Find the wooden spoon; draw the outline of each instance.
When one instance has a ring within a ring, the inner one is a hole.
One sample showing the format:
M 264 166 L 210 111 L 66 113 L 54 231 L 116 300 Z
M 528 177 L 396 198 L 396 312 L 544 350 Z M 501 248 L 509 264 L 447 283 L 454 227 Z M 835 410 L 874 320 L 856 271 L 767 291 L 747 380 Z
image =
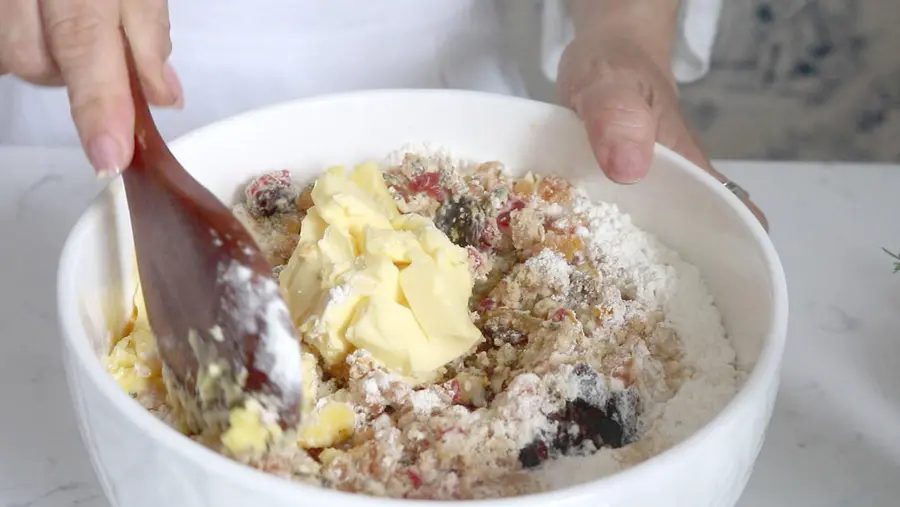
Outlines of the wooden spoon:
M 126 42 L 126 56 L 135 111 L 134 157 L 123 175 L 132 225 L 138 268 L 150 324 L 156 337 L 168 388 L 183 408 L 191 430 L 200 432 L 212 427 L 221 431 L 228 427 L 230 409 L 255 405 L 268 422 L 276 422 L 284 429 L 298 425 L 301 393 L 300 346 L 271 268 L 251 236 L 225 205 L 187 173 L 170 152 L 155 125 L 138 78 L 131 51 Z

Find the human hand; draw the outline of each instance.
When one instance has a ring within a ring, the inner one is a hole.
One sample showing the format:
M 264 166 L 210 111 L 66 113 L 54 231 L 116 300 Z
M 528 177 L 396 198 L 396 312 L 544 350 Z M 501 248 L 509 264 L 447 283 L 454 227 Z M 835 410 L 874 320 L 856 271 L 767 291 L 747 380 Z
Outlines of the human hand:
M 66 86 L 72 115 L 85 151 L 98 174 L 116 174 L 129 162 L 132 153 L 134 113 L 120 28 L 124 27 L 135 58 L 139 75 L 149 102 L 159 106 L 181 106 L 183 89 L 173 69 L 167 62 L 171 49 L 167 0 L 1 0 L 0 5 L 0 74 L 11 74 L 31 83 L 44 86 Z
M 558 73 L 558 87 L 562 103 L 575 111 L 584 122 L 597 161 L 607 176 L 617 183 L 636 183 L 646 176 L 652 161 L 655 141 L 669 147 L 708 172 L 722 182 L 728 181 L 725 176 L 715 170 L 702 149 L 697 136 L 684 119 L 679 106 L 677 84 L 672 73 L 668 56 L 654 54 L 626 38 L 576 37 L 563 54 Z M 745 194 L 739 196 L 768 231 L 767 218 Z

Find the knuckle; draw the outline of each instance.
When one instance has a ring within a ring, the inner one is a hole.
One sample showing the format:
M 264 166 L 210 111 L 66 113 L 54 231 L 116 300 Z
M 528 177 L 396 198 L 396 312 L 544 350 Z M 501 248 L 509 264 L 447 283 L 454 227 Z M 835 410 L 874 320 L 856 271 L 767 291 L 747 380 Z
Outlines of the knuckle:
M 137 45 L 142 41 L 136 41 L 134 45 L 136 53 L 136 58 L 150 64 L 157 65 L 161 65 L 169 59 L 172 49 L 172 44 L 167 33 L 153 41 L 145 47 L 138 49 Z
M 161 61 L 167 61 L 172 51 L 172 44 L 170 34 L 170 25 L 167 17 L 161 17 L 157 22 L 157 26 L 155 27 L 156 41 L 153 50 L 156 51 Z
M 129 39 L 137 53 L 142 53 L 145 59 L 158 59 L 162 61 L 167 60 L 172 51 L 170 18 L 168 12 L 168 2 L 164 0 L 144 0 L 136 2 L 125 2 L 122 6 L 122 17 Z
M 0 60 L 7 71 L 27 81 L 40 82 L 45 81 L 55 73 L 55 69 L 50 60 L 38 44 L 16 42 L 5 46 L 0 55 Z
M 168 30 L 166 30 L 162 38 L 161 45 L 161 53 L 164 60 L 168 60 L 172 52 L 173 47 L 170 36 Z
M 65 15 L 51 21 L 46 28 L 48 32 L 53 51 L 57 58 L 63 60 L 82 60 L 88 57 L 91 51 L 98 40 L 103 26 L 103 21 L 101 17 L 86 10 L 87 11 Z
M 605 126 L 635 129 L 643 129 L 650 128 L 654 122 L 654 118 L 646 104 L 641 101 L 629 100 L 624 97 L 620 100 L 611 100 L 599 102 L 596 107 L 592 116 L 595 121 Z
M 70 93 L 70 107 L 73 118 L 79 127 L 84 127 L 86 122 L 99 111 L 106 111 L 107 102 L 102 95 L 93 93 L 86 93 L 73 96 Z

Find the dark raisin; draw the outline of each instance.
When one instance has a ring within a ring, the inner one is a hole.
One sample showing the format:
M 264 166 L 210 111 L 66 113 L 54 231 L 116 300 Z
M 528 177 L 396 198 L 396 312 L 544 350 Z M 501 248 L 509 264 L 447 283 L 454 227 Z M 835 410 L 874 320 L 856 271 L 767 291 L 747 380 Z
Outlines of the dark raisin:
M 525 334 L 518 330 L 506 328 L 508 329 L 499 329 L 490 333 L 490 336 L 498 345 L 504 343 L 509 343 L 512 345 L 517 345 L 523 343 L 526 337 Z
M 283 213 L 296 210 L 295 203 L 297 196 L 291 187 L 268 187 L 260 190 L 252 196 L 249 208 L 253 215 L 266 217 L 271 216 L 277 213 Z
M 249 210 L 254 216 L 261 217 L 271 216 L 279 212 L 296 212 L 296 200 L 298 196 L 298 192 L 292 184 L 292 179 L 289 170 L 281 170 L 267 173 L 256 178 L 245 188 L 246 203 Z
M 536 440 L 519 451 L 519 460 L 523 467 L 524 468 L 533 468 L 538 466 L 549 458 L 549 451 L 546 443 L 540 440 Z
M 590 442 L 597 449 L 603 447 L 618 448 L 636 441 L 638 430 L 639 402 L 637 391 L 633 388 L 615 392 L 606 391 L 600 374 L 586 364 L 577 364 L 572 372 L 578 378 L 576 398 L 567 402 L 564 408 L 548 417 L 557 423 L 557 429 L 555 435 L 543 435 L 533 443 L 521 450 L 519 458 L 524 467 L 535 466 L 528 463 L 540 463 L 540 449 L 547 449 L 550 454 L 565 454 L 582 449 L 585 443 Z
M 491 316 L 485 321 L 481 327 L 483 333 L 496 347 L 504 343 L 509 343 L 513 345 L 519 345 L 527 340 L 527 334 L 521 330 L 514 327 L 516 325 L 515 321 L 510 321 L 509 316 L 504 314 L 497 316 Z
M 273 277 L 277 279 L 280 275 L 280 274 L 286 267 L 286 265 L 279 265 L 272 268 Z
M 554 448 L 562 453 L 566 453 L 581 446 L 588 441 L 592 442 L 596 448 L 607 447 L 618 448 L 633 441 L 635 435 L 633 431 L 626 432 L 626 428 L 635 427 L 629 421 L 625 421 L 623 416 L 617 412 L 617 403 L 613 394 L 605 406 L 597 406 L 582 399 L 577 399 L 567 403 L 565 409 L 553 416 L 559 423 L 559 429 L 554 440 Z
M 605 410 L 589 404 L 583 400 L 578 399 L 572 402 L 569 408 L 570 416 L 578 427 L 579 444 L 586 440 L 592 441 L 597 448 L 604 446 L 618 448 L 624 446 L 624 431 L 622 426 L 616 418 L 610 416 L 611 412 L 608 405 Z
M 560 422 L 560 428 L 569 430 L 566 434 L 557 435 L 560 451 L 565 452 L 571 448 L 580 446 L 586 441 L 591 441 L 596 448 L 605 447 L 618 448 L 636 441 L 638 425 L 638 401 L 636 389 L 630 388 L 626 390 L 610 393 L 602 405 L 582 398 L 578 398 L 568 403 L 562 412 L 554 415 Z M 564 423 L 570 423 L 567 427 Z
M 484 230 L 485 223 L 489 218 L 485 205 L 475 198 L 464 196 L 445 203 L 438 209 L 435 218 L 435 225 L 446 234 L 452 242 L 460 246 L 480 246 L 482 234 Z
M 612 393 L 607 402 L 606 411 L 607 417 L 621 429 L 621 435 L 619 447 L 630 444 L 637 440 L 639 427 L 640 403 L 640 398 L 636 387 L 630 387 L 624 390 Z M 616 447 L 610 439 L 608 445 Z

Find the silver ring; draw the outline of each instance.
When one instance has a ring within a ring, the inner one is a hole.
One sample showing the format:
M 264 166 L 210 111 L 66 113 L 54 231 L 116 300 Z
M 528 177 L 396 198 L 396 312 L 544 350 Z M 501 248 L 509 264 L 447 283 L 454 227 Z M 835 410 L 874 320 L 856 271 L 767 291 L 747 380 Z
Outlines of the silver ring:
M 742 200 L 749 200 L 749 193 L 739 185 L 734 182 L 730 180 L 723 181 L 723 185 L 737 197 Z

